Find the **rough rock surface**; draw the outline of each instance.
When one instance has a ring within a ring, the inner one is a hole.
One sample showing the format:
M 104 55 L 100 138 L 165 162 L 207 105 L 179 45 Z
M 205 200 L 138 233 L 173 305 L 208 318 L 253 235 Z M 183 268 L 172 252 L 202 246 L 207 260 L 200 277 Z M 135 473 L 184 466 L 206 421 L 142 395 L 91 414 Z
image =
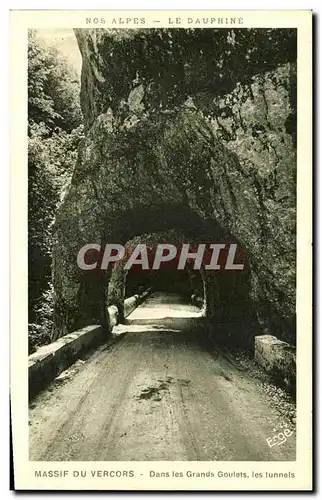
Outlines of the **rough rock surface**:
M 295 394 L 296 368 L 296 356 L 295 349 L 287 343 L 282 341 L 271 335 L 261 335 L 255 337 L 255 342 L 254 357 L 255 361 L 274 377 L 274 379 L 288 389 L 293 394 Z
M 295 148 L 296 40 L 293 30 L 132 30 L 76 29 L 76 35 L 83 59 L 81 102 L 85 120 L 86 136 L 81 148 L 70 186 L 56 217 L 53 271 L 56 302 L 56 337 L 87 324 L 99 322 L 108 325 L 106 312 L 109 274 L 98 271 L 89 273 L 78 269 L 75 258 L 80 247 L 87 243 L 126 242 L 141 234 L 157 232 L 172 228 L 184 233 L 187 241 L 214 242 L 221 239 L 238 242 L 243 249 L 247 265 L 243 275 L 207 276 L 205 280 L 210 302 L 215 296 L 221 305 L 220 317 L 251 317 L 255 311 L 261 324 L 279 337 L 294 342 L 295 306 L 295 211 L 296 153 Z

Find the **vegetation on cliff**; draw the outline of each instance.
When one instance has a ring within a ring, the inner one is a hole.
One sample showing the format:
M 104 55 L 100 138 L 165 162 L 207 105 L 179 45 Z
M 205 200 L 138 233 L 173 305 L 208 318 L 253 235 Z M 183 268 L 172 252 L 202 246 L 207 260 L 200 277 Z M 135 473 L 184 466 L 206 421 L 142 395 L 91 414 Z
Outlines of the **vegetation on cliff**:
M 46 44 L 37 37 L 35 31 L 29 33 L 28 56 L 28 226 L 29 248 L 29 348 L 31 352 L 39 345 L 49 342 L 53 318 L 53 291 L 51 283 L 51 265 L 52 227 L 56 209 L 62 197 L 63 192 L 69 181 L 76 159 L 78 143 L 83 134 L 82 119 L 79 102 L 80 83 L 67 62 L 54 48 Z

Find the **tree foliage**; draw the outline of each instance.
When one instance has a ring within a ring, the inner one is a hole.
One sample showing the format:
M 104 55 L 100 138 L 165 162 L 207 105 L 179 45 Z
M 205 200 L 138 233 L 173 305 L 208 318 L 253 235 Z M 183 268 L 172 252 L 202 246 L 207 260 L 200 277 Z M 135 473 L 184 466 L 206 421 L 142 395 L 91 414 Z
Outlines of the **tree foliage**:
M 77 76 L 57 50 L 38 39 L 35 32 L 31 32 L 29 37 L 28 54 L 28 220 L 29 254 L 29 348 L 31 352 L 40 345 L 50 341 L 53 293 L 51 285 L 51 253 L 52 227 L 56 211 L 71 176 L 76 159 L 78 144 L 83 134 L 82 117 L 79 104 L 79 82 Z

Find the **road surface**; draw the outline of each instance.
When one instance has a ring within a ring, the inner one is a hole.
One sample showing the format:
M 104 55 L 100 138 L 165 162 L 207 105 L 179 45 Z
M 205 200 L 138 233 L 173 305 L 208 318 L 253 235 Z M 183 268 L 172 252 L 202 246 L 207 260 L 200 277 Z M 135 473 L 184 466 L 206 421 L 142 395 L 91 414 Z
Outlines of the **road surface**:
M 122 460 L 201 460 L 222 461 L 295 460 L 295 432 L 283 444 L 270 447 L 266 440 L 277 434 L 285 419 L 270 403 L 266 395 L 262 393 L 260 384 L 245 371 L 241 371 L 225 357 L 211 355 L 200 341 L 200 335 L 189 327 L 189 321 L 201 315 L 196 307 L 182 304 L 179 297 L 159 293 L 153 295 L 129 316 L 126 334 L 111 347 L 102 346 L 80 365 L 73 375 L 53 384 L 31 403 L 29 416 L 30 460 L 43 460 L 113 461 Z

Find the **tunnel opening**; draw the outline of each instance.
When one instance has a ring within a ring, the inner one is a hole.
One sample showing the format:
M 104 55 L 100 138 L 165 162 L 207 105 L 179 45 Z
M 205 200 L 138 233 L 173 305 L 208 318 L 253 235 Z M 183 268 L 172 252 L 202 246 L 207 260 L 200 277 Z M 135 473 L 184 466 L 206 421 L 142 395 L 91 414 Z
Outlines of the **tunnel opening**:
M 236 272 L 223 269 L 216 271 L 207 271 L 203 264 L 200 269 L 194 269 L 194 262 L 190 262 L 184 270 L 178 270 L 174 262 L 168 263 L 156 271 L 152 269 L 142 270 L 142 265 L 135 265 L 128 271 L 123 268 L 126 260 L 120 265 L 116 266 L 112 269 L 108 287 L 107 300 L 108 305 L 116 305 L 120 311 L 120 321 L 124 323 L 124 300 L 130 297 L 148 290 L 154 293 L 167 295 L 169 303 L 172 294 L 175 303 L 179 295 L 183 304 L 189 304 L 196 307 L 195 312 L 205 319 L 200 324 L 206 335 L 221 344 L 236 348 L 252 348 L 254 335 L 258 330 L 258 326 L 250 297 L 250 272 L 246 255 L 243 255 L 244 263 L 244 270 Z M 122 224 L 118 220 L 119 227 L 124 228 L 121 233 L 123 238 L 131 232 L 138 232 L 141 227 L 141 234 L 137 234 L 126 242 L 125 248 L 132 249 L 139 244 L 147 244 L 151 248 L 155 247 L 160 242 L 169 242 L 178 246 L 188 242 L 192 247 L 201 241 L 209 242 L 220 241 L 236 242 L 237 240 L 218 225 L 212 224 L 202 219 L 196 214 L 188 210 L 189 216 L 177 206 L 165 210 L 162 206 L 162 213 L 156 209 L 151 212 L 143 211 L 127 214 Z M 173 227 L 164 231 L 164 227 L 169 227 L 170 221 Z M 142 227 L 149 232 L 142 233 Z M 132 222 L 128 225 L 128 216 Z M 154 317 L 157 312 L 153 311 Z
M 157 272 L 153 270 L 142 271 L 134 267 L 126 274 L 125 298 L 128 298 L 138 292 L 142 292 L 147 289 L 150 289 L 155 292 L 164 292 L 170 294 L 176 294 L 181 296 L 184 301 L 191 301 L 195 291 L 192 285 L 190 275 L 194 275 L 194 281 L 199 281 L 200 285 L 200 290 L 203 298 L 202 278 L 197 277 L 199 273 L 193 269 L 178 271 L 174 264 L 170 267 L 160 268 Z

